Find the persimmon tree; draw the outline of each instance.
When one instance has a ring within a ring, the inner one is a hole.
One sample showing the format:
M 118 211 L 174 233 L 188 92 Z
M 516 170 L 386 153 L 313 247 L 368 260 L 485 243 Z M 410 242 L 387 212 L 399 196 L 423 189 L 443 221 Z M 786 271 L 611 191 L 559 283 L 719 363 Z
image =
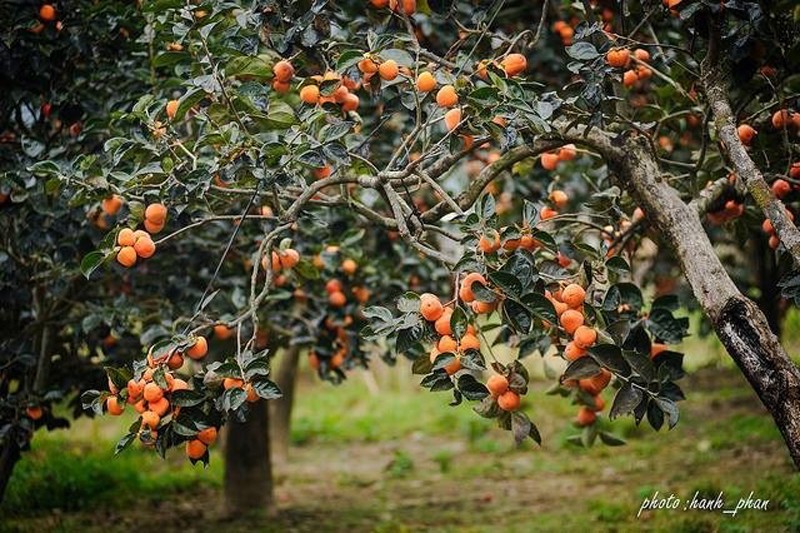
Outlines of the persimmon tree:
M 225 455 L 258 459 L 268 454 L 265 401 L 281 396 L 269 370 L 277 349 L 303 346 L 321 378 L 338 383 L 377 353 L 389 363 L 406 356 L 426 389 L 451 392 L 453 406 L 470 401 L 475 412 L 509 430 L 517 441 L 543 439 L 527 411 L 529 376 L 520 360 L 538 351 L 554 384 L 550 391 L 576 404 L 574 443 L 619 445 L 611 420 L 627 413 L 657 429 L 678 423 L 683 355 L 671 349 L 687 335 L 688 319 L 675 316 L 680 304 L 698 307 L 773 417 L 796 464 L 800 461 L 800 374 L 772 331 L 761 309 L 735 285 L 721 258 L 731 247 L 766 234 L 784 277 L 772 280 L 788 300 L 798 299 L 800 243 L 791 204 L 800 185 L 797 14 L 790 2 L 694 1 L 514 5 L 503 2 L 225 2 L 188 3 L 167 0 L 140 5 L 146 25 L 141 37 L 151 84 L 130 107 L 118 106 L 100 157 L 51 175 L 81 210 L 109 206 L 109 229 L 82 259 L 81 270 L 91 284 L 135 283 L 141 301 L 131 303 L 144 351 L 132 365 L 108 368 L 109 388 L 83 394 L 85 408 L 120 416 L 128 403 L 137 414 L 118 451 L 138 440 L 162 453 L 180 445 L 191 460 L 204 462 L 222 424 L 257 429 L 231 432 Z M 231 472 L 229 502 L 239 508 L 269 503 L 269 472 L 240 461 L 241 471 Z M 660 288 L 651 296 L 653 257 L 681 270 L 694 299 L 684 302 Z M 163 304 L 145 317 L 148 298 Z
M 147 89 L 141 78 L 140 62 L 130 52 L 141 48 L 129 39 L 142 28 L 134 6 L 123 2 L 47 4 L 36 2 L 4 2 L 0 7 L 3 39 L 0 48 L 0 194 L 0 386 L 0 500 L 15 464 L 36 430 L 67 427 L 69 421 L 52 408 L 62 402 L 68 407 L 60 412 L 78 416 L 84 411 L 75 393 L 107 384 L 106 376 L 97 360 L 101 357 L 106 365 L 129 365 L 132 353 L 141 351 L 138 335 L 121 326 L 121 313 L 99 311 L 110 298 L 122 303 L 129 289 L 125 283 L 88 283 L 78 269 L 81 259 L 95 247 L 94 241 L 108 231 L 99 203 L 87 210 L 61 186 L 59 177 L 70 176 L 76 168 L 88 167 L 107 135 L 106 122 L 112 108 L 131 106 L 131 96 Z

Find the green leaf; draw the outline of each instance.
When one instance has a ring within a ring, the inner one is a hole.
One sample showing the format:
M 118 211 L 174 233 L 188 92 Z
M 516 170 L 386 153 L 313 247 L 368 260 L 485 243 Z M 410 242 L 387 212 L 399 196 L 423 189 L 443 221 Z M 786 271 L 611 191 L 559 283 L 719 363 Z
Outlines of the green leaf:
M 323 153 L 321 149 L 311 149 L 305 151 L 296 158 L 302 164 L 313 169 L 325 167 L 326 162 Z
M 592 447 L 596 439 L 598 433 L 597 424 L 591 424 L 591 425 L 584 427 L 581 434 L 581 442 L 583 446 L 587 448 Z
M 132 372 L 125 368 L 118 368 L 107 366 L 104 369 L 108 377 L 117 389 L 121 390 L 127 387 L 127 383 L 132 377 Z
M 635 387 L 629 383 L 625 383 L 617 392 L 614 399 L 612 407 L 609 414 L 609 418 L 613 420 L 618 417 L 629 413 L 640 404 L 643 398 L 643 392 L 637 387 Z
M 489 106 L 497 103 L 499 93 L 496 87 L 489 86 L 485 86 L 474 90 L 467 96 L 468 99 L 481 106 Z
M 183 118 L 188 111 L 202 100 L 205 96 L 205 92 L 196 88 L 188 91 L 180 97 L 178 106 L 174 120 L 179 120 Z
M 83 409 L 87 411 L 91 410 L 95 415 L 103 415 L 103 403 L 109 394 L 95 390 L 86 390 L 81 396 L 81 404 Z
M 520 295 L 522 291 L 522 285 L 516 276 L 508 272 L 500 271 L 496 271 L 488 274 L 489 281 L 501 289 L 507 295 L 516 297 Z
M 202 392 L 191 390 L 178 390 L 171 393 L 171 403 L 176 406 L 189 407 L 193 407 L 201 404 L 206 400 L 206 396 Z
M 626 377 L 630 376 L 631 372 L 631 368 L 623 356 L 622 351 L 618 346 L 611 344 L 600 344 L 590 347 L 588 351 L 591 357 L 601 365 L 616 374 Z
M 501 411 L 495 399 L 491 396 L 487 396 L 477 405 L 472 408 L 479 416 L 486 418 L 496 418 L 501 412 Z
M 655 431 L 659 431 L 663 425 L 664 419 L 664 413 L 655 401 L 650 401 L 647 405 L 647 418 L 648 422 Z
M 545 320 L 553 324 L 557 324 L 558 321 L 555 309 L 553 305 L 543 294 L 533 293 L 529 293 L 522 298 L 522 302 L 528 309 L 528 310 L 541 319 Z
M 269 81 L 272 77 L 272 61 L 264 56 L 236 56 L 225 65 L 225 74 L 228 76 L 234 76 L 245 79 L 253 79 L 263 81 Z
M 398 49 L 387 49 L 380 52 L 381 59 L 385 61 L 391 59 L 397 62 L 398 65 L 413 68 L 415 64 L 413 57 L 406 51 Z
M 486 365 L 485 360 L 482 354 L 479 350 L 469 349 L 462 354 L 460 360 L 462 367 L 471 370 L 486 370 Z
M 642 309 L 643 303 L 642 295 L 640 289 L 635 285 L 631 283 L 620 283 L 610 287 L 606 294 L 603 305 L 603 310 L 611 312 L 616 312 L 621 305 L 626 304 L 630 307 L 629 313 L 633 314 L 637 313 Z
M 81 272 L 88 281 L 91 275 L 103 262 L 107 254 L 99 251 L 93 251 L 86 255 L 82 260 L 80 266 Z
M 407 292 L 399 297 L 397 304 L 398 310 L 403 313 L 418 312 L 420 308 L 420 300 L 419 296 L 415 293 L 411 292 Z
M 662 307 L 658 307 L 651 310 L 650 314 L 646 321 L 647 327 L 653 335 L 655 337 L 669 344 L 676 344 L 681 342 L 683 338 L 688 335 L 689 320 L 687 317 L 675 318 L 670 310 Z
M 455 359 L 455 354 L 448 352 L 437 355 L 434 361 L 432 368 L 434 371 L 442 369 L 452 363 Z
M 465 335 L 468 325 L 467 315 L 461 306 L 455 308 L 451 316 L 450 323 L 451 329 L 455 338 L 460 339 Z
M 660 397 L 655 399 L 655 402 L 658 406 L 667 416 L 669 429 L 673 429 L 679 420 L 679 410 L 675 402 L 666 398 Z
M 348 68 L 357 64 L 364 56 L 362 51 L 358 50 L 346 50 L 341 53 L 337 59 L 336 66 L 336 71 L 342 72 Z
M 600 431 L 599 434 L 600 439 L 605 445 L 610 446 L 622 446 L 626 444 L 625 440 L 615 435 L 602 431 Z
M 595 360 L 589 357 L 581 357 L 570 363 L 564 372 L 560 379 L 562 383 L 567 380 L 574 379 L 582 379 L 592 377 L 598 374 L 601 370 L 601 368 Z
M 316 280 L 320 278 L 320 272 L 309 260 L 305 259 L 301 259 L 295 266 L 293 270 L 298 274 L 305 279 L 310 280 Z
M 671 311 L 676 311 L 680 307 L 680 303 L 677 295 L 671 294 L 667 294 L 659 297 L 654 300 L 651 306 L 652 309 L 662 308 Z
M 649 356 L 628 350 L 622 352 L 624 357 L 629 364 L 633 371 L 647 381 L 652 381 L 655 377 L 655 368 Z
M 259 378 L 252 381 L 252 386 L 259 397 L 268 400 L 281 398 L 283 394 L 278 385 L 269 379 Z
M 567 47 L 566 51 L 569 56 L 580 61 L 586 61 L 594 59 L 600 56 L 600 55 L 595 46 L 588 42 L 583 41 Z
M 221 410 L 228 411 L 235 411 L 246 402 L 246 392 L 241 388 L 235 387 L 224 391 L 224 392 L 220 398 L 220 404 Z
M 520 445 L 524 440 L 530 436 L 531 428 L 531 422 L 525 413 L 520 411 L 511 412 L 511 429 L 516 445 Z
M 136 438 L 137 434 L 132 432 L 130 432 L 125 435 L 116 443 L 114 451 L 114 456 L 120 453 L 128 447 Z
M 529 313 L 526 307 L 510 299 L 506 299 L 502 305 L 502 312 L 510 326 L 518 333 L 527 334 L 531 329 L 533 322 Z
M 470 374 L 461 374 L 458 379 L 458 389 L 467 400 L 473 401 L 482 400 L 489 396 L 489 391 L 483 383 L 478 382 L 476 378 Z
M 536 443 L 541 446 L 542 442 L 542 438 L 540 433 L 536 425 L 530 420 L 530 424 L 529 437 Z
M 490 289 L 479 281 L 474 281 L 471 286 L 471 289 L 476 299 L 482 302 L 493 302 L 497 299 L 497 295 Z
M 415 374 L 422 375 L 429 374 L 433 369 L 433 365 L 430 361 L 430 357 L 427 355 L 421 355 L 415 359 L 412 365 L 412 373 Z
M 605 264 L 608 269 L 616 271 L 630 272 L 630 267 L 627 261 L 623 257 L 619 256 L 613 256 L 607 260 Z

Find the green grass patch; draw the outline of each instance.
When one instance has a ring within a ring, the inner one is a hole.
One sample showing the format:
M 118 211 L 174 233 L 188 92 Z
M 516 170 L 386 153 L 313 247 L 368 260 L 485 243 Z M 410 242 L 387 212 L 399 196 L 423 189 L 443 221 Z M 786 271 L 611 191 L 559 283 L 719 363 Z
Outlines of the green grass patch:
M 126 504 L 142 499 L 149 500 L 159 499 L 175 493 L 190 491 L 202 486 L 220 486 L 223 468 L 219 457 L 213 457 L 208 471 L 200 465 L 193 467 L 177 449 L 168 454 L 167 460 L 163 460 L 152 451 L 132 448 L 117 456 L 113 455 L 114 441 L 102 438 L 91 440 L 84 438 L 70 438 L 93 421 L 81 420 L 71 432 L 37 433 L 32 444 L 32 450 L 16 465 L 0 510 L 10 516 L 30 515 L 49 510 L 74 511 L 87 508 L 94 505 L 115 503 Z

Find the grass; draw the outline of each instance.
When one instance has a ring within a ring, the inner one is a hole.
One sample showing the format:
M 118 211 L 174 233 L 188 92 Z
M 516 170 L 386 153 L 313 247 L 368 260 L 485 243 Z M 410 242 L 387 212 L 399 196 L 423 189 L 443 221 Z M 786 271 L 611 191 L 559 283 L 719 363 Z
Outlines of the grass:
M 468 532 L 598 530 L 631 531 L 800 531 L 800 476 L 795 474 L 777 430 L 743 379 L 726 361 L 715 359 L 713 347 L 706 343 L 704 369 L 692 374 L 683 385 L 689 399 L 682 404 L 681 422 L 675 430 L 658 432 L 635 426 L 629 417 L 609 423 L 607 429 L 627 440 L 625 448 L 574 448 L 566 439 L 577 431 L 567 422 L 576 409 L 564 399 L 543 394 L 549 383 L 536 381 L 523 406 L 546 438 L 542 449 L 530 443 L 514 448 L 510 435 L 472 413 L 468 403 L 452 409 L 449 394 L 421 391 L 405 366 L 391 369 L 377 365 L 372 374 L 352 373 L 348 384 L 338 387 L 318 383 L 304 372 L 293 420 L 291 460 L 276 489 L 279 509 L 278 518 L 258 516 L 229 520 L 221 511 L 222 460 L 217 446 L 209 469 L 193 467 L 177 451 L 162 460 L 149 450 L 133 448 L 114 458 L 113 445 L 133 416 L 76 421 L 73 431 L 36 434 L 31 452 L 17 465 L 0 512 L 0 531 L 71 530 L 99 531 L 112 525 L 130 530 L 138 526 L 142 509 L 148 509 L 148 527 L 170 530 L 208 528 L 235 531 L 464 531 Z M 657 492 L 689 499 L 697 491 L 712 498 L 722 491 L 731 506 L 752 491 L 757 498 L 770 499 L 769 511 L 742 511 L 735 517 L 704 511 L 648 511 L 637 517 L 642 500 Z M 530 364 L 536 375 L 542 364 L 534 357 Z
M 220 487 L 223 467 L 219 460 L 213 462 L 208 470 L 195 467 L 173 454 L 165 462 L 149 450 L 131 449 L 117 456 L 113 455 L 114 440 L 80 432 L 91 425 L 106 424 L 106 420 L 94 422 L 83 420 L 76 423 L 74 432 L 38 433 L 33 441 L 33 448 L 16 467 L 1 510 L 13 515 L 33 515 L 46 511 L 58 510 L 66 512 L 89 508 L 96 505 L 130 505 L 140 500 L 158 500 L 174 494 L 191 491 L 198 487 Z

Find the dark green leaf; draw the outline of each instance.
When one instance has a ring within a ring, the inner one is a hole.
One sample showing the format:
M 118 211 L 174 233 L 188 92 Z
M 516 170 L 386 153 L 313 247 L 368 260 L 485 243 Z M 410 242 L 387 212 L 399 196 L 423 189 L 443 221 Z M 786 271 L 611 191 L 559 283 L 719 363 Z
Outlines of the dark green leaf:
M 268 400 L 281 398 L 283 394 L 278 385 L 269 379 L 261 378 L 252 381 L 252 386 L 259 397 Z
M 508 272 L 500 271 L 490 272 L 488 276 L 489 281 L 498 287 L 507 295 L 514 297 L 520 296 L 522 289 L 522 285 L 516 276 Z
M 630 413 L 641 402 L 644 393 L 639 388 L 635 387 L 629 383 L 625 383 L 617 392 L 614 399 L 612 407 L 609 414 L 609 418 L 613 420 L 618 417 Z
M 530 436 L 531 428 L 531 422 L 525 413 L 520 411 L 511 412 L 511 429 L 516 444 L 520 445 L 524 440 Z
M 91 274 L 102 264 L 106 256 L 103 252 L 97 251 L 93 251 L 86 255 L 82 260 L 80 266 L 81 272 L 87 280 L 90 279 Z
M 176 406 L 191 407 L 201 404 L 205 401 L 206 397 L 202 392 L 191 390 L 179 390 L 173 392 L 171 396 L 171 403 Z
M 470 374 L 461 374 L 458 379 L 458 389 L 463 395 L 467 399 L 471 401 L 482 400 L 488 396 L 489 396 L 489 392 L 485 385 L 477 381 L 475 377 Z
M 601 368 L 595 360 L 589 357 L 581 357 L 570 363 L 564 372 L 560 379 L 562 383 L 567 380 L 574 379 L 585 379 L 597 375 L 601 370 Z
M 610 446 L 622 446 L 626 444 L 625 440 L 612 434 L 603 431 L 599 431 L 599 436 L 601 440 L 605 445 Z
M 631 368 L 623 356 L 622 351 L 618 346 L 611 344 L 598 344 L 588 349 L 589 353 L 594 360 L 604 367 L 616 374 L 626 377 L 630 376 L 631 372 Z

